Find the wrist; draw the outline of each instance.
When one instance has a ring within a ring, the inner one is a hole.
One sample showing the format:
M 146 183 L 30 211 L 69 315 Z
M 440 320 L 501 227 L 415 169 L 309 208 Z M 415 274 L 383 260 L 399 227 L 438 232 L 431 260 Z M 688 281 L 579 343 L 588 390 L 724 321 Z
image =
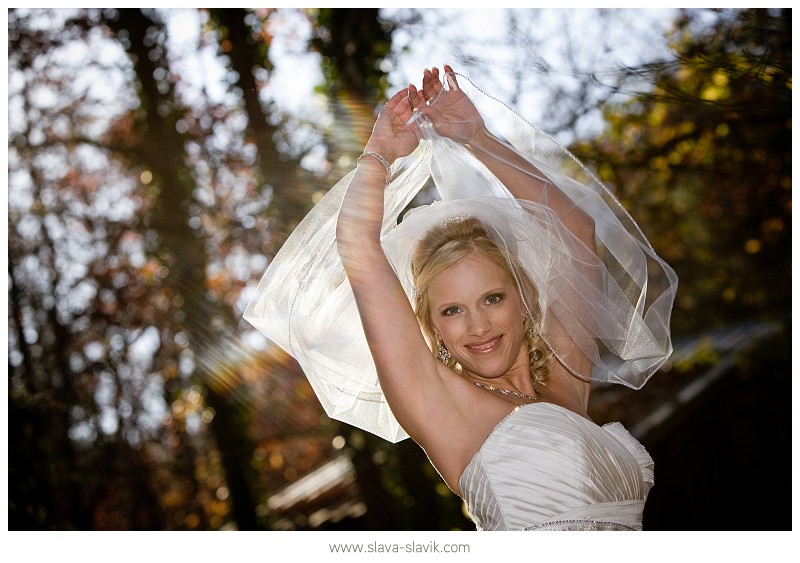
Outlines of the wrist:
M 362 161 L 366 159 L 375 164 L 379 164 L 384 171 L 386 176 L 386 182 L 388 185 L 391 174 L 391 165 L 384 156 L 377 152 L 367 149 L 365 149 L 363 153 L 357 158 L 357 164 L 361 165 Z
M 362 154 L 375 153 L 381 156 L 389 166 L 396 160 L 396 156 L 390 147 L 386 145 L 378 143 L 368 142 L 365 146 Z
M 471 150 L 485 148 L 489 146 L 493 139 L 493 137 L 487 128 L 483 125 L 477 132 L 470 136 L 463 144 Z

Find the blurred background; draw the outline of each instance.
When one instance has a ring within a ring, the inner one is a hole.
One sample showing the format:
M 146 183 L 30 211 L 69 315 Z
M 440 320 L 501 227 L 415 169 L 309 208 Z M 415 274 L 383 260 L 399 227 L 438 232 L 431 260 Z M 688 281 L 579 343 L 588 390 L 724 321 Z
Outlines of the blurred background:
M 355 162 L 371 130 L 377 104 L 395 89 L 420 80 L 422 68 L 448 63 L 560 140 L 601 177 L 638 222 L 656 250 L 678 273 L 680 285 L 673 315 L 674 357 L 641 391 L 597 385 L 590 414 L 599 423 L 620 419 L 648 449 L 656 461 L 656 483 L 645 511 L 646 530 L 791 530 L 791 314 L 791 9 L 565 10 L 278 9 L 12 9 L 8 11 L 8 525 L 10 530 L 470 530 L 475 528 L 418 447 L 409 440 L 394 445 L 326 417 L 295 361 L 242 321 L 243 309 L 270 260 L 306 212 Z

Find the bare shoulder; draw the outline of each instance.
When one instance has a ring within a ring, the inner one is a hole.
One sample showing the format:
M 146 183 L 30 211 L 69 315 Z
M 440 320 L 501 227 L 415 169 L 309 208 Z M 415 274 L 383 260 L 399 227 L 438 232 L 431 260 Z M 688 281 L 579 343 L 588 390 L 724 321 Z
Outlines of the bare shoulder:
M 471 384 L 458 374 L 442 365 L 440 372 L 444 393 L 438 400 L 436 407 L 429 410 L 430 415 L 411 437 L 423 448 L 434 466 L 451 489 L 459 495 L 458 480 L 466 467 L 483 444 L 496 425 L 515 409 L 516 405 L 489 393 Z

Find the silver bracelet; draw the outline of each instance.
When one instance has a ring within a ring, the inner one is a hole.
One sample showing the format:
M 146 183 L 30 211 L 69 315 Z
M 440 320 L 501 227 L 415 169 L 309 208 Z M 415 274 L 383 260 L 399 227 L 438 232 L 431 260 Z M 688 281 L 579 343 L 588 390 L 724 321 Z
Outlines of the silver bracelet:
M 388 185 L 391 172 L 391 167 L 387 160 L 381 155 L 375 152 L 371 151 L 365 151 L 357 158 L 357 165 L 362 161 L 362 159 L 368 156 L 373 157 L 379 161 L 382 164 L 386 171 L 386 181 Z

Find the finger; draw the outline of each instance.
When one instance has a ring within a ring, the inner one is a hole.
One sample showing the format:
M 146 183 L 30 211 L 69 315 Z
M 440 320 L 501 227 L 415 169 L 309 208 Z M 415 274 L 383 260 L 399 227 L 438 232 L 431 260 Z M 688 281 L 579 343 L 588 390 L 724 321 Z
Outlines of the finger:
M 437 82 L 441 82 L 440 77 L 440 71 L 438 67 L 433 67 L 431 70 L 431 74 L 433 79 Z
M 400 106 L 402 101 L 406 100 L 408 97 L 408 88 L 404 88 L 395 93 L 384 106 L 394 111 Z
M 437 66 L 431 69 L 432 85 L 433 94 L 431 97 L 437 96 L 441 91 L 443 87 L 442 83 L 440 79 L 440 72 Z
M 423 72 L 422 83 L 422 92 L 423 96 L 426 100 L 429 98 L 431 91 L 431 75 L 430 70 L 426 68 Z
M 411 107 L 407 97 L 400 101 L 394 113 L 397 118 L 396 122 L 400 124 L 405 124 L 413 115 L 413 108 Z
M 403 90 L 403 95 L 399 96 L 393 111 L 394 115 L 398 116 L 401 122 L 405 122 L 412 116 L 414 109 L 409 96 L 409 91 L 407 88 Z
M 408 120 L 412 115 L 412 110 L 409 104 L 408 97 L 408 89 L 404 88 L 393 95 L 386 103 L 381 113 L 383 115 L 383 111 L 386 110 L 385 118 L 388 118 L 396 127 L 400 126 Z
M 392 121 L 398 126 L 409 128 L 416 118 L 414 104 L 414 100 L 419 99 L 417 103 L 424 104 L 419 95 L 416 89 L 412 84 L 396 94 L 390 102 L 392 103 Z
M 437 86 L 438 84 L 438 69 L 435 68 L 432 70 L 425 69 L 423 75 L 423 94 L 425 99 L 429 100 L 435 97 L 438 92 Z
M 424 100 L 415 87 L 412 83 L 408 88 L 408 99 L 410 104 L 412 108 L 417 108 L 424 105 Z
M 451 90 L 458 90 L 459 86 L 456 78 L 455 73 L 450 65 L 444 64 L 444 68 L 446 75 L 447 80 Z

